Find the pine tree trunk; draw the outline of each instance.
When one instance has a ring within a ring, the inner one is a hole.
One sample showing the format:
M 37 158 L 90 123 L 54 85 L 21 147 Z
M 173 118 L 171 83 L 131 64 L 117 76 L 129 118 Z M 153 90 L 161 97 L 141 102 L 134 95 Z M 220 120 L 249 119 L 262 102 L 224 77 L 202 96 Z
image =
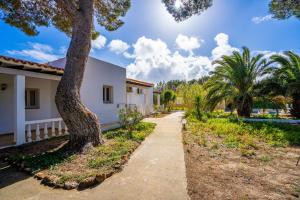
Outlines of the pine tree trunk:
M 84 74 L 86 64 L 91 47 L 91 38 L 93 18 L 93 0 L 79 0 L 78 4 L 79 6 L 74 18 L 71 42 L 67 54 L 66 59 L 65 72 L 58 86 L 55 101 L 59 112 L 69 130 L 70 134 L 69 146 L 71 150 L 80 151 L 85 145 L 90 144 L 94 146 L 102 143 L 100 124 L 97 116 L 93 113 L 81 102 L 80 95 L 80 90 Z

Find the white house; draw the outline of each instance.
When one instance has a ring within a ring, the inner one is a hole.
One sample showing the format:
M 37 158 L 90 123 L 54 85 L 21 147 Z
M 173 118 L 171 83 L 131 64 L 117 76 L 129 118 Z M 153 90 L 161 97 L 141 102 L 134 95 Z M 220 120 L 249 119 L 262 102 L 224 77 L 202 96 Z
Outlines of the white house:
M 60 59 L 46 64 L 41 64 L 4 56 L 0 56 L 0 147 L 11 145 L 18 145 L 62 134 L 67 134 L 67 130 L 57 110 L 54 100 L 57 86 L 60 79 L 64 72 L 65 58 Z M 98 116 L 103 127 L 108 128 L 112 125 L 118 123 L 118 113 L 120 109 L 126 106 L 136 106 L 139 111 L 144 115 L 150 114 L 153 110 L 153 84 L 126 78 L 126 69 L 91 57 L 89 57 L 81 89 L 81 98 L 84 104 Z

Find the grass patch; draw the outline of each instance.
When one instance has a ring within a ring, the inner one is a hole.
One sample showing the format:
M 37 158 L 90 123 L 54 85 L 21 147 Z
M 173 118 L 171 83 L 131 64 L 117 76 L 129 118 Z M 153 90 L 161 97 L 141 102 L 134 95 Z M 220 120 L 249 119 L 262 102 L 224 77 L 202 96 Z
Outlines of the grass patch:
M 193 137 L 195 137 L 199 139 L 203 139 L 202 133 L 208 133 L 219 138 L 222 138 L 222 142 L 226 147 L 231 148 L 257 149 L 259 147 L 257 145 L 261 142 L 265 143 L 273 147 L 284 147 L 288 145 L 300 146 L 300 125 L 279 124 L 262 122 L 257 122 L 245 123 L 234 120 L 223 118 L 212 118 L 204 122 L 193 119 L 188 119 L 188 129 Z
M 26 155 L 26 152 L 9 157 L 11 162 L 21 163 L 25 166 L 36 172 L 41 171 L 45 174 L 52 177 L 55 176 L 56 182 L 62 184 L 68 181 L 74 181 L 78 183 L 90 177 L 95 177 L 96 175 L 114 172 L 119 169 L 122 164 L 127 161 L 130 155 L 139 144 L 153 131 L 155 124 L 147 122 L 141 122 L 133 126 L 132 131 L 122 128 L 104 132 L 103 135 L 106 143 L 93 148 L 88 152 L 84 154 L 74 154 L 66 153 L 64 148 L 35 155 Z

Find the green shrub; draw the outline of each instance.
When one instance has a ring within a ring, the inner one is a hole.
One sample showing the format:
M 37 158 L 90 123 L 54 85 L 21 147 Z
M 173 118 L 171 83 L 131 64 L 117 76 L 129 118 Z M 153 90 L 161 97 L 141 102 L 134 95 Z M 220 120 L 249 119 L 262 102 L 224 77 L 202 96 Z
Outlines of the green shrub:
M 121 126 L 122 126 L 128 129 L 132 130 L 134 126 L 135 125 L 139 123 L 143 118 L 142 114 L 139 112 L 138 112 L 136 107 L 132 108 L 127 108 L 127 107 L 119 110 L 119 119 Z

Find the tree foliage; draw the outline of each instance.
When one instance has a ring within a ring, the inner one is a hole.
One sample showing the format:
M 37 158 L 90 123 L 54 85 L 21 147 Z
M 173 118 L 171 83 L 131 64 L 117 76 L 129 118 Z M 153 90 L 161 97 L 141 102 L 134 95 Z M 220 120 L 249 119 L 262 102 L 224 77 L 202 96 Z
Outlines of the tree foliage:
M 212 111 L 215 108 L 217 104 L 225 100 L 232 103 L 237 107 L 237 111 L 240 116 L 250 117 L 251 111 L 252 111 L 253 99 L 257 94 L 255 89 L 259 79 L 269 71 L 269 64 L 262 53 L 255 56 L 251 57 L 250 50 L 244 46 L 242 54 L 236 51 L 235 50 L 231 56 L 223 56 L 222 59 L 215 61 L 216 68 L 212 75 L 211 79 L 206 83 L 205 87 L 208 89 L 207 94 L 207 104 Z
M 193 111 L 195 107 L 196 102 L 195 101 L 197 97 L 200 97 L 201 99 L 201 109 L 204 109 L 204 103 L 205 91 L 202 85 L 198 83 L 190 84 L 186 84 L 182 84 L 179 86 L 178 86 L 176 91 L 177 99 L 181 99 L 184 107 L 189 111 Z
M 167 109 L 169 112 L 171 109 L 171 102 L 174 102 L 176 98 L 176 93 L 175 95 L 174 91 L 170 90 L 165 90 L 164 92 L 163 90 L 162 97 L 162 101 L 164 105 Z
M 276 87 L 280 88 L 283 85 L 285 89 L 287 95 L 291 97 L 292 99 L 292 103 L 291 114 L 296 117 L 300 119 L 300 56 L 290 51 L 286 51 L 283 55 L 275 55 L 270 58 L 275 62 L 279 64 L 275 70 L 273 74 L 273 77 L 277 80 L 281 80 L 282 84 L 281 85 L 279 81 Z
M 298 0 L 272 0 L 269 5 L 270 12 L 272 13 L 275 18 L 280 19 L 286 19 L 292 17 L 290 16 L 294 16 L 300 19 L 300 1 Z
M 47 26 L 52 25 L 61 31 L 66 33 L 67 35 L 71 36 L 72 32 L 72 26 L 75 15 L 75 11 L 79 8 L 77 0 L 37 0 L 33 1 L 27 0 L 0 0 L 0 19 L 7 23 L 20 29 L 28 35 L 34 35 L 38 34 L 37 27 L 42 26 Z M 130 0 L 94 0 L 94 15 L 98 23 L 109 31 L 115 30 L 125 23 L 119 18 L 125 15 L 130 6 Z M 94 38 L 98 35 L 94 29 Z
M 170 89 L 168 90 L 171 90 L 176 91 L 179 86 L 185 85 L 189 85 L 198 84 L 196 83 L 203 85 L 209 78 L 209 76 L 204 76 L 198 79 L 193 79 L 188 81 L 184 80 L 176 80 L 164 81 L 160 81 L 160 82 L 156 84 L 155 89 L 162 91 Z
M 181 21 L 185 20 L 193 15 L 197 15 L 204 11 L 210 7 L 212 6 L 212 0 L 162 0 L 164 3 L 167 9 L 172 15 L 176 21 Z

